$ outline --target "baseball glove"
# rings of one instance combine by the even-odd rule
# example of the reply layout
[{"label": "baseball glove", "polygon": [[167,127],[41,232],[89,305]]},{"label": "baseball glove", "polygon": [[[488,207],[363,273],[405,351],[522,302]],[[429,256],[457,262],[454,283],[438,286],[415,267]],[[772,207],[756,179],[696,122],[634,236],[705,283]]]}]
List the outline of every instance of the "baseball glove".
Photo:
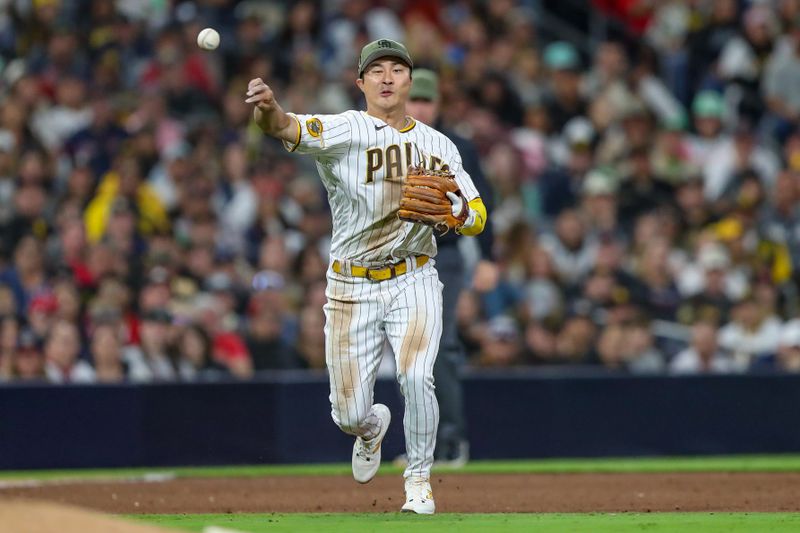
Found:
[{"label": "baseball glove", "polygon": [[458,231],[467,219],[469,210],[468,203],[459,188],[451,172],[443,170],[431,170],[420,167],[410,167],[404,182],[398,215],[401,220],[424,224],[432,227],[443,235],[452,229]]}]

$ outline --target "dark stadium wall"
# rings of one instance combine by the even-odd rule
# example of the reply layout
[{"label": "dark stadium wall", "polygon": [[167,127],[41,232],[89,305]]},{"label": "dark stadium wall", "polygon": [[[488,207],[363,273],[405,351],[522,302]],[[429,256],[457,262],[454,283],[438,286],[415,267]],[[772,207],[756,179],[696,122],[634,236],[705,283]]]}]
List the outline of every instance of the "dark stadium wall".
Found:
[{"label": "dark stadium wall", "polygon": [[[330,419],[327,380],[322,376],[283,375],[251,383],[187,385],[29,387],[11,386],[0,388],[0,469],[324,462],[347,462],[353,441],[339,431]],[[472,459],[772,453],[800,451],[800,376],[728,376],[677,378],[664,377],[642,378],[594,376],[551,377],[533,374],[467,376],[466,396]],[[403,452],[401,397],[393,381],[379,381],[375,397],[389,405],[395,418],[384,444],[384,457],[391,458]]]}]

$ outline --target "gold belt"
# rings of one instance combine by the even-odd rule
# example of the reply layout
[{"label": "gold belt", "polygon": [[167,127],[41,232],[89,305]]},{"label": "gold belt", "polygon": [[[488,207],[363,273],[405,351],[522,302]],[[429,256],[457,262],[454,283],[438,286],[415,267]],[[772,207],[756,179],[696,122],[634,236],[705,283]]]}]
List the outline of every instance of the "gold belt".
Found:
[{"label": "gold belt", "polygon": [[[408,269],[406,261],[402,261],[383,268],[371,268],[359,266],[351,266],[349,273],[344,270],[342,263],[338,260],[334,260],[332,267],[333,271],[339,274],[348,275],[355,277],[367,278],[374,281],[382,281],[391,279],[406,273]],[[428,263],[429,257],[424,255],[416,256],[416,266],[420,267]]]}]

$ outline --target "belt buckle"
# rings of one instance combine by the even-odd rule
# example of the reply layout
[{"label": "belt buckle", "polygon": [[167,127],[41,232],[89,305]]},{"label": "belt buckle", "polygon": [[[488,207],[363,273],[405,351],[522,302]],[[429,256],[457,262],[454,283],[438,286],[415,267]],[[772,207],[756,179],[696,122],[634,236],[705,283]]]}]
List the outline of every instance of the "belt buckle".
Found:
[{"label": "belt buckle", "polygon": [[[371,280],[376,282],[385,281],[393,278],[397,276],[394,264],[386,267],[378,269],[367,269],[367,278]],[[372,273],[383,272],[387,270],[389,271],[389,275],[386,277],[379,277]]]}]

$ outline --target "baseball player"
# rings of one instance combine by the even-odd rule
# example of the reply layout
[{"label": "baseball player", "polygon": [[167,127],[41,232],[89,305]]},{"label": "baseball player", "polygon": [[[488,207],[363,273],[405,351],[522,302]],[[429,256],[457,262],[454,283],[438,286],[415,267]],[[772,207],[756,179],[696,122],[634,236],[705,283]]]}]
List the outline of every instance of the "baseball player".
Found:
[{"label": "baseball player", "polygon": [[409,464],[404,472],[406,500],[401,510],[430,515],[436,510],[429,480],[439,416],[432,374],[442,331],[442,287],[431,258],[437,253],[432,226],[466,235],[478,235],[486,224],[486,211],[453,143],[439,132],[407,115],[405,108],[412,82],[413,61],[404,45],[386,38],[367,44],[360,53],[356,84],[365,96],[367,112],[351,110],[337,115],[298,115],[283,111],[269,86],[257,77],[249,82],[246,102],[255,104],[254,119],[264,133],[282,140],[288,151],[313,155],[331,206],[333,221],[330,265],[328,269],[325,312],[326,361],[330,378],[332,417],[341,430],[356,437],[352,457],[353,475],[357,482],[368,483],[378,471],[381,458],[381,444],[391,421],[387,406],[373,402],[373,390],[385,338],[389,341],[396,359],[397,377],[405,401],[404,430]]}]

